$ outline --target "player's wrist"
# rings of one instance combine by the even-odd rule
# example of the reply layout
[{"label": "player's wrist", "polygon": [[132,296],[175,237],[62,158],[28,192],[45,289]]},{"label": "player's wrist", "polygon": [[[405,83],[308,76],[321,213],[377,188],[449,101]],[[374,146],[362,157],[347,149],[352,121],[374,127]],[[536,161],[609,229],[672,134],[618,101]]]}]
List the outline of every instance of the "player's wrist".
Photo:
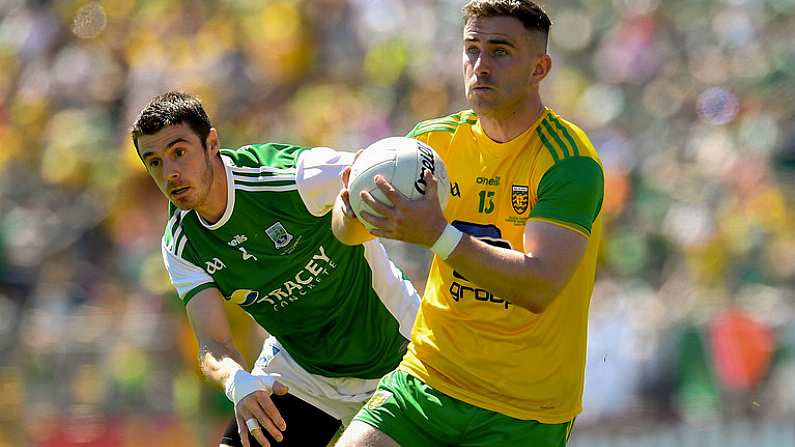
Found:
[{"label": "player's wrist", "polygon": [[276,380],[270,375],[264,376],[258,375],[254,375],[242,369],[238,369],[228,378],[225,387],[225,394],[235,406],[243,399],[247,396],[257,391],[264,391],[270,395],[272,391],[273,382]]},{"label": "player's wrist", "polygon": [[448,258],[458,245],[463,237],[463,232],[462,232],[450,224],[447,224],[444,228],[440,235],[430,248],[433,253],[441,259],[445,260]]}]

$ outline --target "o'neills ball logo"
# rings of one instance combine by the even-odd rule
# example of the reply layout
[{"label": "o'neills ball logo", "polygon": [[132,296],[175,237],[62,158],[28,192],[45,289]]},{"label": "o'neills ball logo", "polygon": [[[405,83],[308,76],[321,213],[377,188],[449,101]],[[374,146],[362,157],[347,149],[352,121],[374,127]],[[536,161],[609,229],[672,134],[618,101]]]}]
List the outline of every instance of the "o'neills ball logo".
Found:
[{"label": "o'neills ball logo", "polygon": [[414,185],[416,190],[420,193],[424,195],[427,187],[426,183],[423,177],[425,170],[428,169],[433,174],[435,174],[435,165],[434,154],[432,150],[423,144],[418,142],[417,146],[419,153],[420,162],[422,167],[419,172],[419,176]]}]

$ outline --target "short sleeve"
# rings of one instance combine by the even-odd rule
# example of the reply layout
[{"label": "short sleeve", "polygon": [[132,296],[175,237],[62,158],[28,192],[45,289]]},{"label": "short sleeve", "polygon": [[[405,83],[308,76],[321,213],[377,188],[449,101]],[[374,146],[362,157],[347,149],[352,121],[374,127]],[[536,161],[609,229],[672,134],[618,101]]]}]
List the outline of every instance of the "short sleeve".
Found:
[{"label": "short sleeve", "polygon": [[314,216],[323,216],[333,208],[336,198],[343,186],[341,175],[343,170],[352,163],[355,154],[348,152],[339,152],[327,147],[317,147],[310,150],[304,151],[299,157],[296,169],[296,183],[299,194],[307,209]]},{"label": "short sleeve", "polygon": [[166,245],[161,245],[161,249],[165,266],[170,278],[172,284],[176,290],[183,304],[187,304],[192,297],[202,290],[216,286],[212,277],[206,271],[195,265],[177,256],[167,249]]},{"label": "short sleeve", "polygon": [[601,209],[604,192],[604,175],[601,167],[594,159],[586,157],[571,157],[554,164],[543,176],[537,188],[537,194],[538,200],[531,213],[529,218],[550,221],[571,228],[589,237],[593,223],[596,219]]}]

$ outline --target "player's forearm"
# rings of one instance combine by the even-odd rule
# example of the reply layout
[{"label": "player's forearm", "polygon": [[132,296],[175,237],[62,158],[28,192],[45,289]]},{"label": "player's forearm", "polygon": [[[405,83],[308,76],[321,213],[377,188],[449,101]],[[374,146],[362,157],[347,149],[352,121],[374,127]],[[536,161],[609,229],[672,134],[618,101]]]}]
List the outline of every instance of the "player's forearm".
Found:
[{"label": "player's forearm", "polygon": [[332,232],[339,241],[347,245],[358,245],[374,238],[358,220],[355,216],[349,215],[344,211],[344,205],[341,197],[338,197],[332,212]]},{"label": "player's forearm", "polygon": [[244,363],[241,355],[231,342],[223,344],[213,341],[200,342],[199,362],[203,373],[211,380],[226,388],[229,380],[234,377],[235,372],[239,370],[247,370],[243,367]]},{"label": "player's forearm", "polygon": [[557,275],[541,259],[519,251],[492,246],[465,234],[459,244],[445,262],[470,281],[487,290],[495,296],[509,301],[513,304],[537,313],[543,312],[552,300],[560,291],[562,286],[557,279]]}]

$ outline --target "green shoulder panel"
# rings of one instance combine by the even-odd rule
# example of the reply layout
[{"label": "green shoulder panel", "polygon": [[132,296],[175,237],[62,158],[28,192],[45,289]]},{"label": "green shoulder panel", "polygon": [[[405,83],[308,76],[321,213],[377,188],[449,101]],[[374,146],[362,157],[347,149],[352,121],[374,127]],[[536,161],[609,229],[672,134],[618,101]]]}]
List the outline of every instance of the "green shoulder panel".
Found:
[{"label": "green shoulder panel", "polygon": [[557,162],[549,168],[543,176],[537,188],[538,202],[531,212],[530,218],[544,218],[574,225],[590,234],[591,228],[601,209],[604,192],[604,175],[601,166],[593,158],[580,156],[566,158]]},{"label": "green shoulder panel", "polygon": [[308,148],[295,145],[278,143],[266,143],[264,144],[256,144],[244,146],[236,150],[224,149],[220,150],[222,154],[231,158],[236,166],[243,167],[259,168],[265,166],[280,169],[287,169],[296,167],[299,154]]}]

